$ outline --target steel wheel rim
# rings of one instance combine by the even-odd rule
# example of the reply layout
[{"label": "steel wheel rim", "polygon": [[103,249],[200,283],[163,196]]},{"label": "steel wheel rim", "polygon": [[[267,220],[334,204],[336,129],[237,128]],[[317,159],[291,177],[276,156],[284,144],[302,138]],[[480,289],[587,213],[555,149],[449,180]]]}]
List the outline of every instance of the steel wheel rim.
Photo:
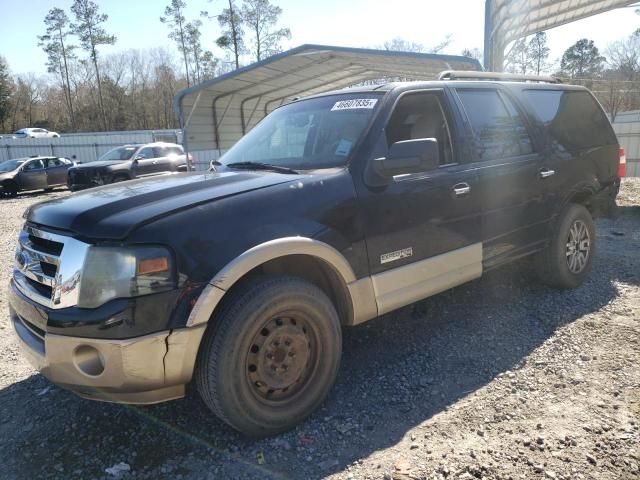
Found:
[{"label": "steel wheel rim", "polygon": [[247,352],[245,374],[246,378],[255,397],[265,403],[281,402],[290,399],[300,392],[308,382],[317,364],[317,343],[315,332],[306,320],[292,315],[284,315],[275,317],[266,322],[254,337]]},{"label": "steel wheel rim", "polygon": [[585,223],[581,220],[576,220],[571,226],[568,233],[566,247],[566,257],[569,270],[574,274],[578,274],[584,270],[588,262],[590,254],[591,241],[589,231]]}]

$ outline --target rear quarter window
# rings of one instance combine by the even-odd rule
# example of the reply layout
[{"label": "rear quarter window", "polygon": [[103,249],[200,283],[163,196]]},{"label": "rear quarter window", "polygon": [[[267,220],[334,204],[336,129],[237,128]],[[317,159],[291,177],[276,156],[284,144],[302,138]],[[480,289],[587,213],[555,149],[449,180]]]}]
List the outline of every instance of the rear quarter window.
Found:
[{"label": "rear quarter window", "polygon": [[592,95],[586,91],[530,89],[524,91],[524,95],[537,119],[544,127],[549,134],[554,144],[561,149],[569,151],[582,150],[605,145],[617,145],[617,140],[608,119]]}]

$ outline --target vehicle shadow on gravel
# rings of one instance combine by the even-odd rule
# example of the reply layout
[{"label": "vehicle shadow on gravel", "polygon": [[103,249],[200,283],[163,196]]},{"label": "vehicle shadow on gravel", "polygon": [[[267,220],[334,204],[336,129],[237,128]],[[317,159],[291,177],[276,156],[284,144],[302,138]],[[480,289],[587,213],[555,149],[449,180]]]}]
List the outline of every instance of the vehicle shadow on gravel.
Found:
[{"label": "vehicle shadow on gravel", "polygon": [[[337,384],[322,409],[292,432],[269,439],[256,440],[243,437],[215,418],[193,392],[186,399],[150,407],[131,407],[86,401],[53,386],[37,374],[0,391],[0,450],[5,454],[0,470],[1,478],[78,478],[105,476],[104,469],[122,461],[130,465],[132,478],[283,478],[317,478],[334,473],[404,439],[407,432],[488,383],[499,374],[519,367],[530,353],[551,336],[556,329],[606,305],[617,295],[616,285],[622,268],[610,261],[605,238],[604,255],[599,256],[589,281],[577,290],[561,292],[536,284],[528,261],[489,273],[483,278],[344,332],[344,355]],[[638,282],[638,259],[625,267],[624,280]]]}]

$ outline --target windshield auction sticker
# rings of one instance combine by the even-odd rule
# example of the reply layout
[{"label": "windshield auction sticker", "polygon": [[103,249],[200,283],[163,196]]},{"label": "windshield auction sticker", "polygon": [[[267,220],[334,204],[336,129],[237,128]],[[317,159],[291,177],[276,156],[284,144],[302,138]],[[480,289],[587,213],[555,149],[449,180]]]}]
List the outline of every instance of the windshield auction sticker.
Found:
[{"label": "windshield auction sticker", "polygon": [[331,109],[331,111],[341,110],[360,109],[373,109],[379,99],[350,99],[350,100],[337,101]]}]

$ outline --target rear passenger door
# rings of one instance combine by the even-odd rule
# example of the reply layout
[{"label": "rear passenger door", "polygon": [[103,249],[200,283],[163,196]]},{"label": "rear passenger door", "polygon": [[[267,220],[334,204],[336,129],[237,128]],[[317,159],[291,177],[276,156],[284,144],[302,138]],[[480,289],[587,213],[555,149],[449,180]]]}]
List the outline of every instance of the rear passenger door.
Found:
[{"label": "rear passenger door", "polygon": [[58,158],[49,158],[45,160],[47,163],[46,167],[47,185],[49,187],[61,185],[66,184],[67,178],[67,172],[69,165],[65,163],[65,162]]},{"label": "rear passenger door", "polygon": [[543,189],[540,179],[540,170],[542,166],[542,156],[537,150],[529,127],[521,109],[501,86],[487,85],[470,88],[456,88],[456,94],[473,135],[474,151],[474,165],[478,180],[477,189],[482,207],[483,265],[488,268],[532,251],[545,241],[549,212],[544,200]]}]

